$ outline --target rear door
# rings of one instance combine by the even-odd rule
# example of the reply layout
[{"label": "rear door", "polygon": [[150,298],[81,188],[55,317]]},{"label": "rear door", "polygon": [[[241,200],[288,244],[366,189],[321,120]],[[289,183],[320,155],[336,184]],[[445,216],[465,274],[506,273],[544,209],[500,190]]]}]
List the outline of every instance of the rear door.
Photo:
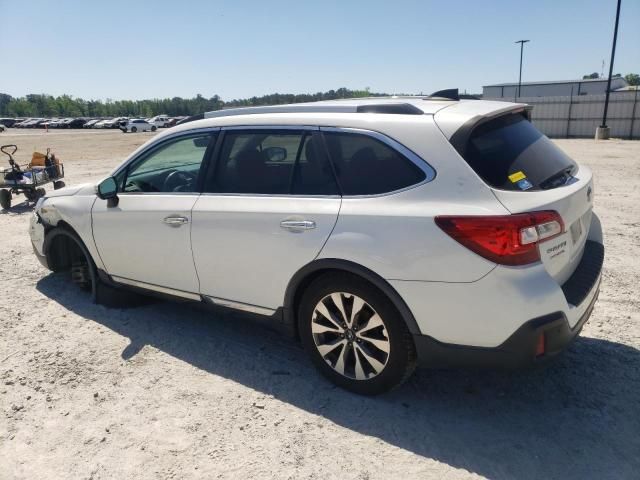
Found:
[{"label": "rear door", "polygon": [[468,164],[486,183],[500,202],[512,213],[517,213],[541,210],[556,210],[564,222],[564,234],[539,244],[540,254],[547,271],[561,285],[571,276],[581,259],[591,222],[593,190],[592,173],[587,167],[579,166],[558,147],[538,130],[521,113],[508,113],[480,124],[471,133],[467,141],[459,151]]},{"label": "rear door", "polygon": [[317,128],[223,128],[223,136],[217,147],[215,166],[208,177],[203,194],[193,208],[192,247],[200,283],[200,292],[217,303],[262,313],[271,313],[283,303],[285,289],[294,273],[317,256],[335,226],[341,202],[334,176],[320,142]]}]

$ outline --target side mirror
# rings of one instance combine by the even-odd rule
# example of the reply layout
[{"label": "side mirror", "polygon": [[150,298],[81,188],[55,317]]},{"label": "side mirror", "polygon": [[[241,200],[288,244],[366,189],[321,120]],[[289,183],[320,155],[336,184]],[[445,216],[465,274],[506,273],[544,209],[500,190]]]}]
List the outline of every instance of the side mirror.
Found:
[{"label": "side mirror", "polygon": [[117,190],[117,183],[114,177],[108,177],[99,184],[98,184],[96,193],[97,193],[98,198],[108,201],[108,206],[110,207],[117,206],[118,202]]},{"label": "side mirror", "polygon": [[268,161],[273,162],[280,162],[284,161],[287,157],[287,150],[282,147],[269,147],[265,149],[264,148],[263,153],[266,157]]},{"label": "side mirror", "polygon": [[206,135],[208,136],[203,136],[194,138],[193,141],[194,146],[198,147],[199,148],[206,148],[209,144],[210,140],[210,136]]}]

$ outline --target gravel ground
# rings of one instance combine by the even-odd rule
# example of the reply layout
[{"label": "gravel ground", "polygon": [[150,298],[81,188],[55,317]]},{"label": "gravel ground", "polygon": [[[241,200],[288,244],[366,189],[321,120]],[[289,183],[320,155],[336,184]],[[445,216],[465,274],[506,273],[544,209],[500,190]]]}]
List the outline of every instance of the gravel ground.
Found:
[{"label": "gravel ground", "polygon": [[[565,354],[546,368],[514,372],[478,371],[419,371],[401,389],[380,397],[362,398],[336,388],[318,376],[297,344],[234,316],[223,317],[182,305],[161,302],[129,310],[109,309],[91,304],[87,296],[40,266],[33,255],[27,232],[30,210],[22,204],[0,215],[0,455],[0,479],[135,478],[330,478],[353,479],[422,478],[637,478],[640,467],[640,307],[638,296],[640,273],[640,142],[576,140],[557,140],[559,147],[594,170],[596,178],[595,202],[605,230],[607,251],[600,299],[582,335]],[[18,143],[22,160],[27,161],[32,150],[50,147],[66,162],[68,183],[78,183],[104,175],[151,134],[124,135],[119,132],[10,132],[0,133],[0,143]]]}]

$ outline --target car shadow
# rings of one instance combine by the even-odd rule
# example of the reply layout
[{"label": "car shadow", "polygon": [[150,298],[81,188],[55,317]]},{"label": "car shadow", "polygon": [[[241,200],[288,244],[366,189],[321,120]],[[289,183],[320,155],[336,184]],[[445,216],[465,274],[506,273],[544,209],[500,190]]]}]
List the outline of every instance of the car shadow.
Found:
[{"label": "car shadow", "polygon": [[32,212],[36,203],[25,200],[23,202],[11,205],[10,209],[4,209],[0,208],[0,215],[23,215],[21,214]]},{"label": "car shadow", "polygon": [[37,283],[40,292],[70,310],[100,324],[129,339],[130,343],[120,355],[128,361],[147,344],[207,372],[235,381],[355,431],[420,456],[490,478],[632,478],[640,468],[640,351],[627,345],[598,339],[581,337],[561,356],[545,368],[509,372],[460,370],[418,370],[406,384],[391,393],[372,398],[357,396],[334,386],[317,374],[296,342],[282,337],[239,316],[215,314],[191,305],[162,302],[131,309],[110,309],[91,303],[88,295],[70,287],[64,277],[52,274]]}]

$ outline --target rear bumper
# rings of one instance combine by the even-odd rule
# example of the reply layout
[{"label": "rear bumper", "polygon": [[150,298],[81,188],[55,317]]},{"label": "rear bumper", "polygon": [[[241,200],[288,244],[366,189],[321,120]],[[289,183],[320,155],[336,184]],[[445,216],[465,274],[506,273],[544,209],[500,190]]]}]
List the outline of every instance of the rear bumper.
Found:
[{"label": "rear bumper", "polygon": [[[500,367],[513,368],[543,361],[563,351],[579,333],[589,318],[599,294],[604,258],[604,247],[602,243],[587,240],[581,262],[572,275],[562,287],[556,286],[562,293],[565,308],[559,308],[547,310],[551,312],[520,323],[505,340],[496,346],[475,346],[441,342],[428,335],[415,335],[414,340],[421,365],[436,367],[457,366]],[[543,353],[536,352],[542,341],[544,345]],[[487,328],[491,328],[491,320],[483,322]],[[499,296],[494,299],[498,305]]]},{"label": "rear bumper", "polygon": [[[594,287],[594,295],[579,321],[571,328],[564,313],[558,312],[533,319],[525,323],[519,328],[500,346],[491,348],[466,346],[442,343],[429,336],[423,335],[414,335],[414,341],[417,350],[420,366],[435,368],[462,367],[497,368],[517,368],[543,362],[553,357],[564,350],[576,338],[591,315],[599,293],[600,276],[597,283]],[[544,354],[540,355],[536,352],[540,336],[544,338]]]}]

